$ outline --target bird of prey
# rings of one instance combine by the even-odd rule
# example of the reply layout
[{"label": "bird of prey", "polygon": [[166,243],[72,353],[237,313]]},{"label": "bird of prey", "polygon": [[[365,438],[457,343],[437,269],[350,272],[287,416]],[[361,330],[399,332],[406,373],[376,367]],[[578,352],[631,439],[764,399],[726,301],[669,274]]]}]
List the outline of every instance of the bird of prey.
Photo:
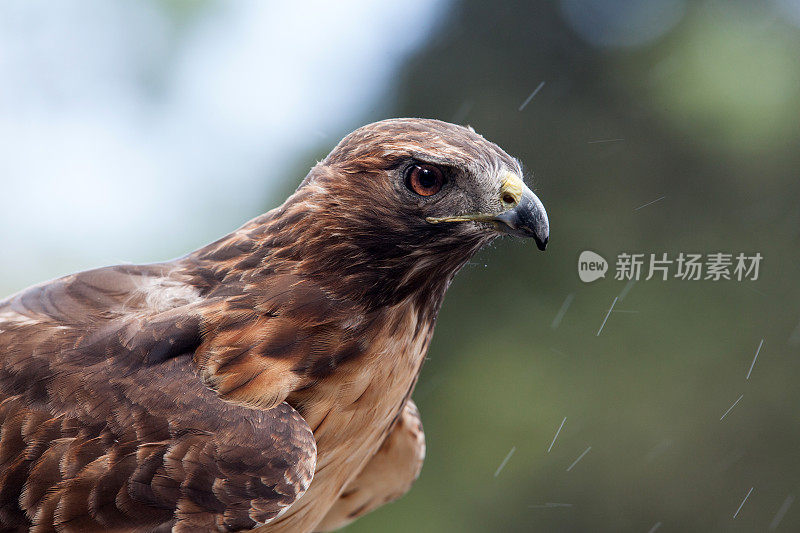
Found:
[{"label": "bird of prey", "polygon": [[544,250],[550,227],[542,203],[524,183],[519,162],[469,128],[429,119],[391,119],[364,126],[345,137],[307,176],[285,203],[215,242],[178,259],[158,264],[113,266],[77,273],[23,290],[0,303],[0,531],[62,532],[111,531],[238,531],[301,532],[334,530],[406,492],[420,471],[425,445],[419,415],[411,397],[445,292],[454,275],[477,250],[502,233],[532,238]]}]

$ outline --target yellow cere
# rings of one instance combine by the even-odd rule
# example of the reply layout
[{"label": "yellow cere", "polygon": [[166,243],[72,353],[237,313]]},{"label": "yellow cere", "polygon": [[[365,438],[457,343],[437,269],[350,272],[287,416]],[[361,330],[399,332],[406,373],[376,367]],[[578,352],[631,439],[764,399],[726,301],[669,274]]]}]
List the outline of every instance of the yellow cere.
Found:
[{"label": "yellow cere", "polygon": [[[521,200],[524,188],[524,183],[520,177],[509,171],[507,171],[504,176],[501,188],[501,200],[503,204],[509,207],[515,207]],[[512,202],[506,202],[508,196],[514,199]]]}]

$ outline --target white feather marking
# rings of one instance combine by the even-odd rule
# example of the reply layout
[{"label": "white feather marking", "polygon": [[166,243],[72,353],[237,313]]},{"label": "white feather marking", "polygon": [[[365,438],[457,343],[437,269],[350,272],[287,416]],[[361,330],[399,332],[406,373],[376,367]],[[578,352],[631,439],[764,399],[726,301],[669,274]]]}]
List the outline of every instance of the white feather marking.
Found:
[{"label": "white feather marking", "polygon": [[36,319],[10,310],[6,311],[0,312],[0,322],[4,322],[10,324],[21,326],[33,325],[40,322]]},{"label": "white feather marking", "polygon": [[277,514],[273,517],[269,519],[262,523],[257,522],[257,524],[261,525],[265,525],[270,523],[274,521],[279,518],[287,512],[291,506],[291,504],[279,510]]},{"label": "white feather marking", "polygon": [[178,307],[200,301],[200,295],[198,290],[194,287],[179,281],[162,277],[157,278],[144,278],[138,285],[138,289],[145,297],[145,303],[147,307],[159,312],[166,311]]}]

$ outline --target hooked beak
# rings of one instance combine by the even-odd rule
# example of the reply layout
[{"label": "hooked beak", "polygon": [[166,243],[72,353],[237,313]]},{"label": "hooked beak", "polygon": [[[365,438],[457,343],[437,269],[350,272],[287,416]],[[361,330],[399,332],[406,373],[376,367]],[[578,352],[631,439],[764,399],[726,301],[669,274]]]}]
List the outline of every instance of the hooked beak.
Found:
[{"label": "hooked beak", "polygon": [[429,223],[469,221],[489,222],[493,224],[498,231],[515,236],[533,238],[540,250],[544,251],[549,239],[549,222],[547,214],[541,201],[524,183],[516,174],[507,171],[500,192],[502,205],[509,207],[504,211],[496,215],[486,214],[472,214],[438,218],[430,217],[426,219]]},{"label": "hooked beak", "polygon": [[539,249],[544,251],[549,239],[549,222],[547,214],[541,201],[528,187],[523,185],[524,189],[518,204],[514,207],[494,217],[495,221],[499,223],[498,228],[503,232],[520,237],[529,237],[534,239]]}]

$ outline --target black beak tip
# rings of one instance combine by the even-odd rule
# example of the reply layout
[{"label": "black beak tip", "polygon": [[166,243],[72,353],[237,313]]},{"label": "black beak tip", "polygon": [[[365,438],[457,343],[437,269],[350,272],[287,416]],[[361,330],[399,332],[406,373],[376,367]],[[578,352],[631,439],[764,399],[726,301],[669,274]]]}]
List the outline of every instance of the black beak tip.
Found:
[{"label": "black beak tip", "polygon": [[528,189],[517,206],[494,217],[494,221],[502,223],[501,231],[515,236],[533,238],[539,250],[545,251],[549,238],[549,221],[540,200]]}]

